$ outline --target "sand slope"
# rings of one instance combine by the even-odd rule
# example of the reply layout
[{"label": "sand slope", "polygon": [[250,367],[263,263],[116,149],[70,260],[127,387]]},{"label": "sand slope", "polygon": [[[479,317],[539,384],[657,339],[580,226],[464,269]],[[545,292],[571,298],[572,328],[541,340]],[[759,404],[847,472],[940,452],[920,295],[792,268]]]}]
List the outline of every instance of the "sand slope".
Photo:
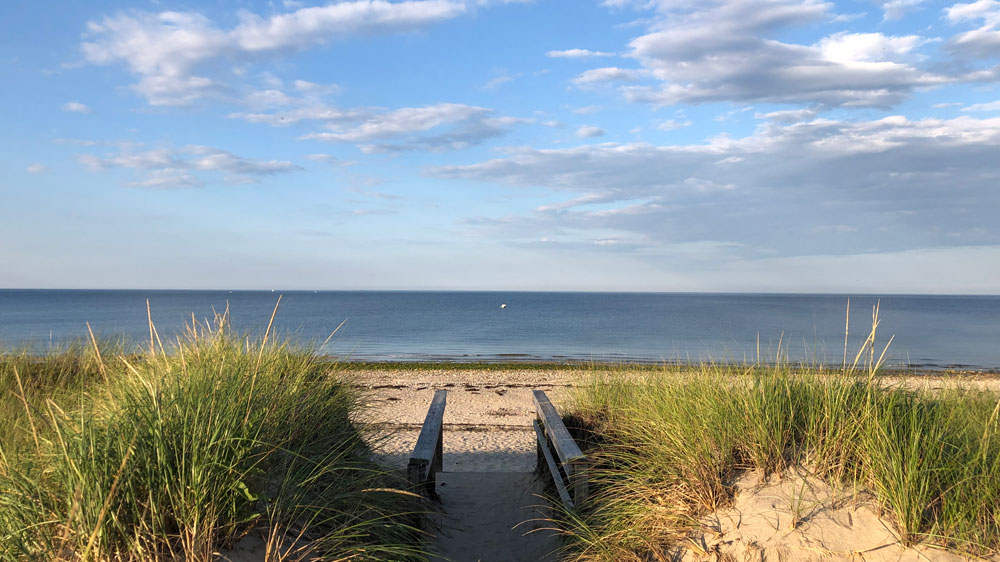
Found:
[{"label": "sand slope", "polygon": [[732,505],[702,519],[706,531],[693,539],[682,555],[682,560],[793,561],[862,560],[872,562],[913,562],[924,561],[957,562],[968,558],[924,546],[905,548],[898,540],[889,523],[877,514],[877,507],[868,495],[854,490],[837,490],[800,470],[789,470],[781,477],[763,483],[757,475],[748,474],[735,483],[739,490]]}]

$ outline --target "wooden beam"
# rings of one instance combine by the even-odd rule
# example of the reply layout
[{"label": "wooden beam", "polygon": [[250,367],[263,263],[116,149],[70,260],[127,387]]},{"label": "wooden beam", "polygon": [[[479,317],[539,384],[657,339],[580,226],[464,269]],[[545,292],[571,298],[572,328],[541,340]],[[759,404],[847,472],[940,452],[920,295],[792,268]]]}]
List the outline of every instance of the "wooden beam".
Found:
[{"label": "wooden beam", "polygon": [[554,482],[559,496],[564,506],[573,510],[574,506],[562,476],[549,448],[547,439],[537,420],[533,420],[533,426],[536,433],[539,448]]},{"label": "wooden beam", "polygon": [[429,497],[436,497],[435,487],[436,474],[442,470],[443,464],[443,417],[446,405],[447,390],[437,390],[432,400],[407,467],[407,479],[424,494]]},{"label": "wooden beam", "polygon": [[544,426],[545,432],[549,437],[565,469],[572,466],[575,461],[586,461],[586,457],[570,434],[564,423],[544,391],[534,389],[533,398],[536,408],[536,413]]},{"label": "wooden beam", "polygon": [[588,461],[576,442],[572,437],[555,408],[543,390],[533,390],[533,398],[537,416],[544,427],[544,432],[558,456],[568,481],[573,487],[573,499],[576,504],[580,504],[589,494],[589,487],[587,471]]}]

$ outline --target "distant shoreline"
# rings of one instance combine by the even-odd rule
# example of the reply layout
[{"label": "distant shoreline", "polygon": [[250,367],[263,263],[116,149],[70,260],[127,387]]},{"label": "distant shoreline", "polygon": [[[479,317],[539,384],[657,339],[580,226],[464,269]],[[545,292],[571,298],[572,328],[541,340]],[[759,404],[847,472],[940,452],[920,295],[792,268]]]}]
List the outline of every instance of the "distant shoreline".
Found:
[{"label": "distant shoreline", "polygon": [[[775,367],[774,361],[756,363],[747,361],[707,361],[651,360],[631,358],[623,358],[619,360],[605,360],[574,358],[554,358],[514,354],[507,354],[495,357],[449,357],[434,355],[427,358],[401,359],[387,359],[342,357],[332,354],[316,353],[317,357],[326,362],[337,364],[340,370],[349,371],[530,371],[566,371],[624,369],[632,371],[649,372],[664,370],[699,370],[706,366],[728,369],[752,366]],[[959,364],[951,365],[918,364],[914,365],[886,365],[878,371],[882,376],[905,376],[909,377],[940,376],[994,379],[1000,379],[1000,366],[986,367]],[[27,348],[7,347],[0,341],[0,358],[28,353],[41,358],[51,352],[57,353],[74,348],[88,348],[91,344],[81,340],[61,348],[35,351]],[[784,364],[795,370],[841,372],[841,365],[832,363],[822,363],[812,364],[789,361]],[[133,342],[128,345],[137,353],[143,353],[146,345]]]},{"label": "distant shoreline", "polygon": [[[324,355],[324,359],[337,364],[343,370],[350,372],[389,371],[508,371],[512,370],[531,371],[566,371],[624,369],[640,371],[677,370],[700,370],[704,364],[692,362],[593,361],[583,360],[569,360],[556,362],[544,359],[516,361],[502,360],[495,361],[478,359],[462,360],[437,359],[424,361],[383,361],[342,359],[332,355]],[[1000,379],[1000,367],[982,369],[964,366],[936,366],[920,365],[907,367],[884,367],[879,371],[882,376],[951,376],[973,378]],[[838,365],[798,365],[790,363],[795,369],[820,370],[835,373],[841,370]],[[710,364],[720,368],[729,368],[752,365],[750,363],[727,362],[717,362]],[[761,363],[766,366],[773,366],[773,363]]]}]

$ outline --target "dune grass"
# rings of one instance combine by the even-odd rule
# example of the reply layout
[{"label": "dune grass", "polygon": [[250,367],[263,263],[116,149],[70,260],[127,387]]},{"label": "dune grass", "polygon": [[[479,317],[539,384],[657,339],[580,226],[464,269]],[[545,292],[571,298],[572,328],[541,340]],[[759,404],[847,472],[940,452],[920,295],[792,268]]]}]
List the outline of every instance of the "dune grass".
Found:
[{"label": "dune grass", "polygon": [[244,340],[229,333],[224,315],[215,326],[193,325],[186,336],[166,350],[152,335],[149,347],[139,350],[93,343],[38,357],[23,352],[0,357],[0,560],[214,560],[218,552],[249,536],[257,536],[269,560],[419,559],[410,509],[412,497],[398,488],[402,483],[370,461],[370,448],[349,419],[362,399],[308,349],[296,349],[284,342]]},{"label": "dune grass", "polygon": [[705,366],[695,371],[598,374],[576,392],[568,421],[577,428],[595,465],[591,473],[593,496],[577,511],[556,516],[569,539],[569,560],[665,560],[699,525],[699,518],[732,501],[736,477],[746,471],[756,471],[764,478],[779,475],[791,467],[806,469],[836,486],[854,485],[871,492],[903,544],[928,543],[975,555],[1000,554],[1000,393],[958,387],[930,392],[890,385],[878,376],[880,362],[874,352],[874,329],[852,365],[835,371],[786,365]]}]

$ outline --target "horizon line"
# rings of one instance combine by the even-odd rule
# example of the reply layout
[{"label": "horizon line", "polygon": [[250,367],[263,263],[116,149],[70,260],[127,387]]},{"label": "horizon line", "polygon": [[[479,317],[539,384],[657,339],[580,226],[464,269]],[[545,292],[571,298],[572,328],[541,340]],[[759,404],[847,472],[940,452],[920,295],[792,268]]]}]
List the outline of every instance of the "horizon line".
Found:
[{"label": "horizon line", "polygon": [[300,288],[156,288],[149,287],[127,288],[82,288],[48,287],[0,287],[0,291],[74,291],[137,292],[142,291],[165,292],[244,292],[281,294],[286,293],[353,292],[390,293],[564,293],[601,294],[653,294],[676,295],[740,295],[783,296],[862,296],[866,297],[919,296],[1000,297],[1000,293],[957,293],[945,292],[935,293],[913,292],[885,292],[853,291],[814,292],[808,291],[716,291],[620,289],[616,290],[598,289],[456,289],[452,288],[436,289],[420,288],[416,289],[398,288],[348,288],[326,289]]}]

